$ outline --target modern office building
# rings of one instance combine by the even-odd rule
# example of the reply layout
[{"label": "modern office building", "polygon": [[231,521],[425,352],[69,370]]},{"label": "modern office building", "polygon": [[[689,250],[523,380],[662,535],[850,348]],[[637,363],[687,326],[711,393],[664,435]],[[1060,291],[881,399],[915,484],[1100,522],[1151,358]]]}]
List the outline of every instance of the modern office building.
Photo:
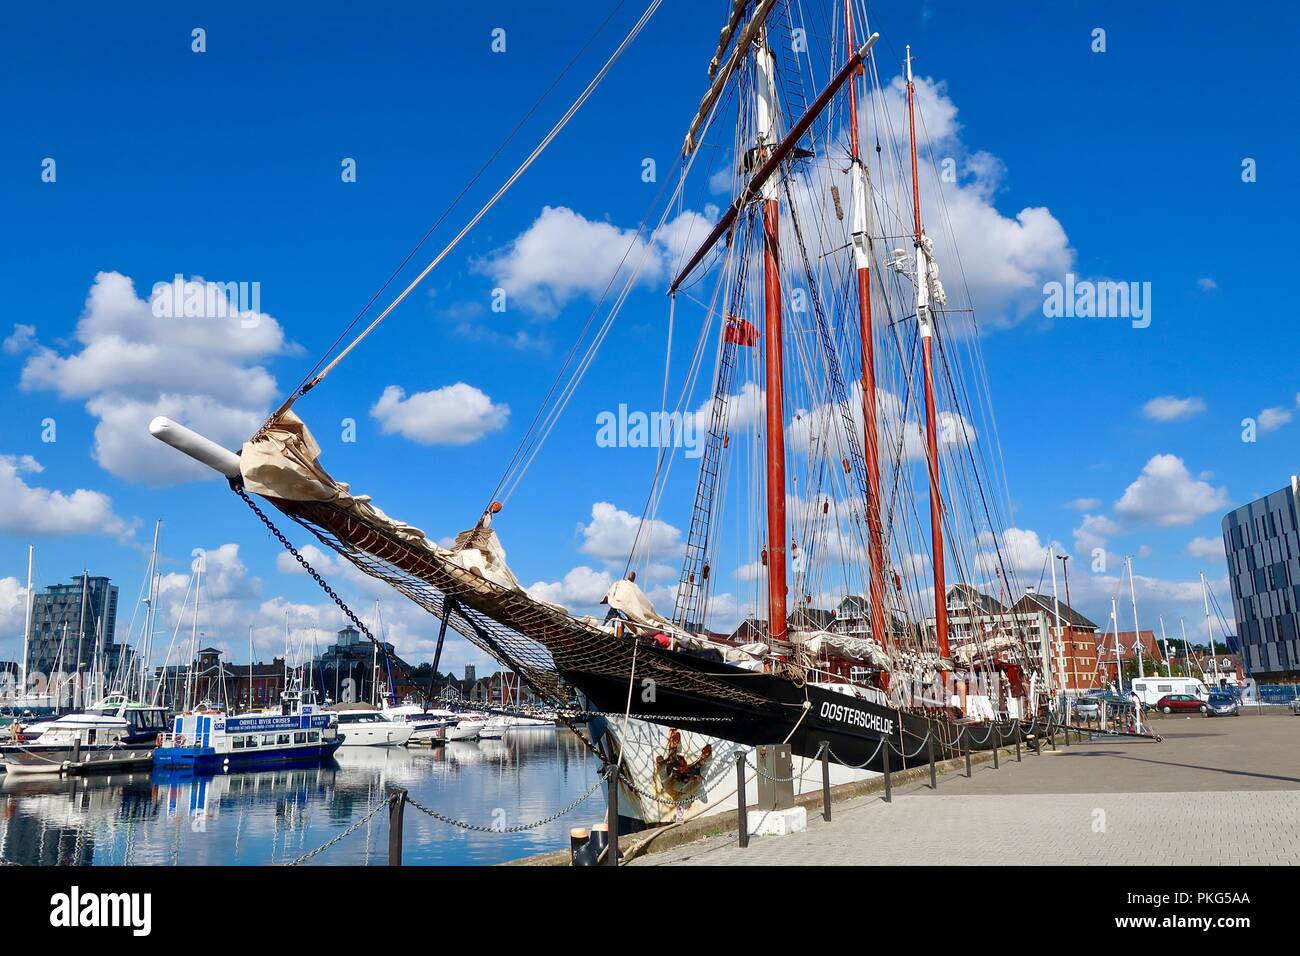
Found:
[{"label": "modern office building", "polygon": [[1297,521],[1297,501],[1300,494],[1300,476],[1293,476],[1289,486],[1227,513],[1222,526],[1239,648],[1247,674],[1262,682],[1293,681],[1300,677],[1300,634],[1296,612],[1300,602],[1300,526]]},{"label": "modern office building", "polygon": [[77,575],[67,584],[52,585],[34,596],[29,640],[28,673],[53,674],[57,672],[68,674],[92,670],[100,653],[105,675],[113,675],[128,661],[122,656],[129,653],[129,649],[115,642],[118,590],[106,576]]}]

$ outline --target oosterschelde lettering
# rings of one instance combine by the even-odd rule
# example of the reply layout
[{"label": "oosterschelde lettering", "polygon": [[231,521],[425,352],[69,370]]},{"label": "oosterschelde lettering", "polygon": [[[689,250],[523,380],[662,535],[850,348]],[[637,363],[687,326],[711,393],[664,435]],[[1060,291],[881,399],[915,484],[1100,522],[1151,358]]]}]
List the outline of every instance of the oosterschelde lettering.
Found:
[{"label": "oosterschelde lettering", "polygon": [[1065,282],[1051,281],[1044,284],[1044,315],[1049,318],[1129,318],[1133,328],[1147,328],[1151,323],[1151,282],[1132,282],[1077,280],[1073,273],[1066,273]]},{"label": "oosterschelde lettering", "polygon": [[894,722],[892,718],[825,700],[820,707],[819,714],[822,718],[887,735],[892,735]]},{"label": "oosterschelde lettering", "polygon": [[151,931],[151,917],[152,901],[150,893],[81,893],[78,886],[73,885],[68,893],[56,893],[51,898],[50,925],[57,928],[98,927],[130,927],[136,937],[148,936]]}]

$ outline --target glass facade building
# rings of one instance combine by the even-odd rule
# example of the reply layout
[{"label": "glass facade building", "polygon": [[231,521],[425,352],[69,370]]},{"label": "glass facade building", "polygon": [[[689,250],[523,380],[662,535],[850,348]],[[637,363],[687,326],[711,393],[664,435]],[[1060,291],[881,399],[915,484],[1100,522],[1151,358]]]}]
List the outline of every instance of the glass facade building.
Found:
[{"label": "glass facade building", "polygon": [[97,655],[102,654],[106,674],[116,673],[124,649],[115,642],[118,590],[107,577],[78,575],[68,584],[56,584],[33,596],[28,665],[29,671],[51,675],[56,672],[69,673],[92,670],[97,661]]},{"label": "glass facade building", "polygon": [[1297,496],[1300,492],[1300,477],[1292,477],[1290,486],[1229,512],[1223,519],[1222,526],[1238,639],[1245,668],[1251,676],[1263,681],[1290,680],[1300,675],[1300,525],[1297,521]]}]

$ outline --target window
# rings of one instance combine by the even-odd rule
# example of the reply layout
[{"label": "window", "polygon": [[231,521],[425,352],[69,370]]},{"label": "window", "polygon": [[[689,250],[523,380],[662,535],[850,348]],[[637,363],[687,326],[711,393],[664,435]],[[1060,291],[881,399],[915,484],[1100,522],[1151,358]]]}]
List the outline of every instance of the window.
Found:
[{"label": "window", "polygon": [[291,744],[291,735],[287,733],[283,733],[278,735],[277,744]]},{"label": "window", "polygon": [[245,737],[237,736],[232,739],[231,743],[232,749],[244,749],[245,745]]},{"label": "window", "polygon": [[263,735],[262,742],[262,746],[274,746],[277,742],[276,735],[272,734]]},{"label": "window", "polygon": [[246,739],[246,747],[251,749],[258,747],[258,739],[256,735],[249,735]]},{"label": "window", "polygon": [[306,732],[296,732],[294,735],[294,742],[297,744],[301,744],[306,743],[307,737]]},{"label": "window", "polygon": [[1170,692],[1174,689],[1171,684],[1158,684],[1156,690],[1161,693],[1166,693]]},{"label": "window", "polygon": [[310,731],[308,734],[308,741],[311,743],[319,743],[320,735],[318,731]]}]

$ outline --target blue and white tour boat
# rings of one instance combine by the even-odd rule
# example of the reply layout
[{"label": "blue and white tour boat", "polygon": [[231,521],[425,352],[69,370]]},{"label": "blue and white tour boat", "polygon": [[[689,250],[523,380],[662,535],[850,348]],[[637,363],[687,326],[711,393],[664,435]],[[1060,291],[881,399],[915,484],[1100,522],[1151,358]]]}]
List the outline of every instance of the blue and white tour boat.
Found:
[{"label": "blue and white tour boat", "polygon": [[200,711],[176,715],[171,732],[163,734],[154,756],[155,767],[179,767],[216,771],[257,768],[277,765],[322,762],[331,758],[342,742],[338,732],[338,715],[319,706],[314,689],[291,689],[282,693],[279,711],[229,715],[221,711]]}]

